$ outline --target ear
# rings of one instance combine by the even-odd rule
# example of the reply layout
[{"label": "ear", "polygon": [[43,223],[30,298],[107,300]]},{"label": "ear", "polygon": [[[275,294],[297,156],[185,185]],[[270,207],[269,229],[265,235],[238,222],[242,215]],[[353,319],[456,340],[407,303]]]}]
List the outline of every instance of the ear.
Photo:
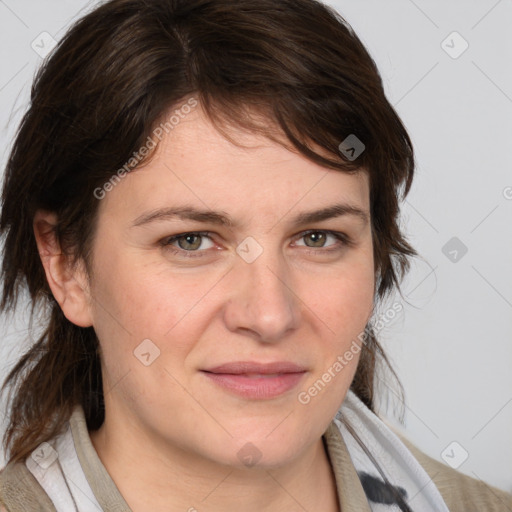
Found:
[{"label": "ear", "polygon": [[92,321],[89,287],[87,276],[83,262],[73,262],[70,256],[63,253],[56,235],[55,228],[58,223],[57,217],[54,213],[38,210],[34,216],[33,227],[37,245],[48,283],[54,297],[60,306],[66,318],[75,325],[82,327],[91,327]]}]

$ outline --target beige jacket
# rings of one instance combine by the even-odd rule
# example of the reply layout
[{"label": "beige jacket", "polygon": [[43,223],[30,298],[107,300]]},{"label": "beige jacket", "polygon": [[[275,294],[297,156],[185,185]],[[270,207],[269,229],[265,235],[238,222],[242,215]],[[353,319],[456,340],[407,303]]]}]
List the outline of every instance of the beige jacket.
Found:
[{"label": "beige jacket", "polygon": [[[512,512],[512,496],[480,481],[466,476],[427,456],[402,437],[404,443],[433,480],[451,512]],[[100,460],[91,442],[87,429],[85,419],[82,412],[71,417],[70,424],[78,458],[90,486],[104,512],[132,512]],[[27,468],[23,463],[9,464],[0,474],[0,511],[13,512],[56,512],[54,505]],[[324,439],[335,476],[341,512],[371,512],[368,502],[344,441],[337,426],[332,422],[324,435]]]}]

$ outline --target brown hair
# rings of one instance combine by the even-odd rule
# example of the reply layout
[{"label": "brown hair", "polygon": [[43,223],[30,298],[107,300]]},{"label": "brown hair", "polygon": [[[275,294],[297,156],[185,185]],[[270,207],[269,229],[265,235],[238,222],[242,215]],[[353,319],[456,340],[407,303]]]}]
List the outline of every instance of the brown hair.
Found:
[{"label": "brown hair", "polygon": [[[385,95],[376,65],[348,24],[333,10],[313,0],[112,0],[95,9],[72,27],[37,74],[32,88],[30,108],[22,120],[6,167],[0,228],[4,237],[2,310],[14,310],[22,289],[28,289],[33,312],[45,306],[45,331],[8,374],[3,389],[10,388],[9,421],[4,443],[12,461],[23,460],[37,445],[59,433],[77,403],[83,406],[89,429],[98,429],[105,418],[98,341],[93,328],[80,328],[67,320],[49,290],[35,241],[32,222],[38,208],[56,213],[59,220],[55,230],[62,249],[87,263],[92,246],[98,202],[93,190],[103,186],[144,143],[163,113],[193,94],[216,126],[229,124],[271,135],[249,112],[259,111],[268,122],[276,124],[296,150],[320,165],[348,173],[364,169],[369,173],[372,228],[376,276],[376,299],[383,299],[401,280],[409,265],[408,257],[416,254],[399,229],[399,202],[408,192],[413,178],[414,160],[411,142],[404,127]],[[387,360],[369,325],[352,389],[372,409],[374,402],[376,362]],[[353,162],[339,151],[339,143],[354,133],[367,147]]]}]

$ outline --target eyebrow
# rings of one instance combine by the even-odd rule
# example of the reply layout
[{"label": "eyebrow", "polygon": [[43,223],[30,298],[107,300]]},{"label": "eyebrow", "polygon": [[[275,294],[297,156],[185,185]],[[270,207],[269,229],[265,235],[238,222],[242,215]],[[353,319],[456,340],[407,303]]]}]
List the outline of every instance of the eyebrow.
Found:
[{"label": "eyebrow", "polygon": [[[183,220],[191,220],[204,223],[210,223],[231,228],[238,226],[226,213],[210,210],[203,210],[188,206],[183,207],[169,208],[162,208],[143,214],[136,218],[132,225],[134,227],[142,226],[154,222],[159,221],[172,220],[176,218]],[[342,216],[353,216],[360,219],[366,225],[369,221],[369,214],[362,209],[354,205],[344,204],[336,204],[321,209],[307,212],[302,212],[291,219],[290,223],[293,225],[305,224],[318,222]]]}]

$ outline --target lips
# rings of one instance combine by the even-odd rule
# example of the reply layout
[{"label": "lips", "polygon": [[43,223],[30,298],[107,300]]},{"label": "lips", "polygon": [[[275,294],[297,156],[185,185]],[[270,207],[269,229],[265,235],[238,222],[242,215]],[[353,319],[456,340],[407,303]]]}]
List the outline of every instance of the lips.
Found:
[{"label": "lips", "polygon": [[224,364],[201,371],[207,378],[225,391],[247,399],[273,399],[296,387],[307,371],[303,366],[289,362],[258,363],[254,362],[239,361]]},{"label": "lips", "polygon": [[205,370],[210,373],[219,374],[225,374],[242,375],[242,374],[265,375],[293,373],[301,373],[306,371],[305,368],[297,364],[290,362],[281,362],[261,363],[245,361],[239,361],[224,364]]}]

